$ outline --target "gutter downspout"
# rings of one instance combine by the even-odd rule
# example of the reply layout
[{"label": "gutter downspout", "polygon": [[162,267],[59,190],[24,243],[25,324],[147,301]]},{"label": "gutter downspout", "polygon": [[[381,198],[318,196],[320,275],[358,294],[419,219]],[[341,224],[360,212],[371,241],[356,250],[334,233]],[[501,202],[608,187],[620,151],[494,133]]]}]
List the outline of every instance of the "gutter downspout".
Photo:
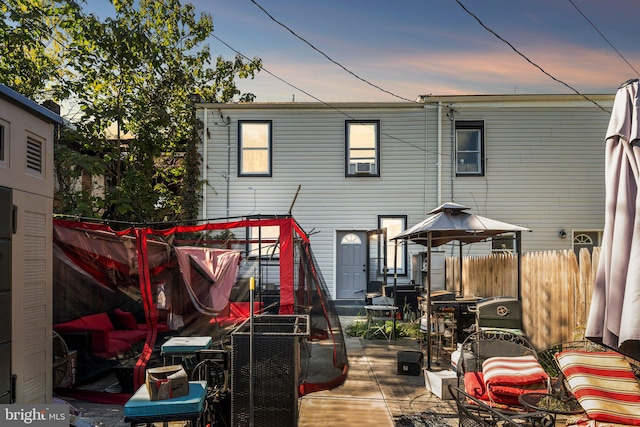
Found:
[{"label": "gutter downspout", "polygon": [[438,101],[437,106],[437,157],[438,155],[437,162],[437,206],[440,206],[442,203],[442,105],[441,101]]},{"label": "gutter downspout", "polygon": [[428,110],[427,105],[424,105],[425,119],[425,155],[424,174],[423,209],[423,216],[426,216],[428,205],[427,207],[428,201],[428,173],[429,171],[428,160]]},{"label": "gutter downspout", "polygon": [[455,176],[456,166],[455,159],[456,161],[455,152],[455,146],[454,117],[455,111],[453,107],[449,105],[449,112],[447,115],[450,121],[450,133],[451,155],[451,169],[450,173],[451,185],[451,197],[450,199],[453,203],[455,200],[454,192]]},{"label": "gutter downspout", "polygon": [[230,216],[230,174],[231,162],[230,155],[231,151],[230,134],[230,123],[231,121],[228,115],[226,121],[222,120],[225,122],[227,129],[227,163],[226,186],[226,215],[228,219]]},{"label": "gutter downspout", "polygon": [[208,148],[208,111],[205,106],[203,109],[203,135],[202,139],[203,143],[203,151],[202,174],[202,218],[206,219],[208,218],[207,211],[207,170]]}]

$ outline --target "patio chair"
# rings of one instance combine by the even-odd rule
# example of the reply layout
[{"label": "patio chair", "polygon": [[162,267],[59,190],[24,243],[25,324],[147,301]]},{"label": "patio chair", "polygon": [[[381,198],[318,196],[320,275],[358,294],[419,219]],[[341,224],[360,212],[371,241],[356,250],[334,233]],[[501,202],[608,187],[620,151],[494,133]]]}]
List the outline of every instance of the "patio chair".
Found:
[{"label": "patio chair", "polygon": [[573,415],[567,418],[566,425],[597,427],[601,425],[640,425],[640,368],[637,361],[628,358],[623,355],[591,341],[585,340],[557,344],[541,352],[540,357],[541,361],[551,374],[557,375],[556,388],[560,388],[560,394],[566,392],[573,394],[585,412],[579,415]]},{"label": "patio chair", "polygon": [[456,365],[459,379],[462,379],[467,372],[481,372],[483,363],[488,359],[492,357],[519,356],[534,355],[537,359],[537,352],[531,343],[523,336],[506,330],[498,329],[485,329],[485,330],[473,332],[464,340],[460,348],[460,358]]},{"label": "patio chair", "polygon": [[365,335],[365,339],[371,339],[378,335],[380,335],[389,342],[394,337],[393,326],[390,331],[387,331],[387,321],[393,321],[397,308],[393,304],[393,298],[381,296],[372,298],[372,304],[365,306],[366,314],[367,318],[366,323],[367,327]]},{"label": "patio chair", "polygon": [[508,417],[516,417],[520,420],[540,425],[553,424],[553,417],[545,413],[532,413],[519,402],[519,395],[532,392],[545,393],[549,390],[549,377],[537,361],[537,352],[528,340],[519,334],[504,330],[482,330],[470,334],[462,344],[460,350],[460,358],[457,364],[458,386],[475,400],[482,402],[480,409],[473,408],[481,412],[491,407],[490,413],[498,412]]},{"label": "patio chair", "polygon": [[455,402],[458,412],[460,427],[509,427],[532,426],[553,427],[553,420],[550,416],[546,417],[540,414],[533,420],[529,417],[523,417],[524,414],[514,414],[508,415],[489,406],[483,401],[472,396],[461,389],[451,384],[447,385],[450,394]]}]

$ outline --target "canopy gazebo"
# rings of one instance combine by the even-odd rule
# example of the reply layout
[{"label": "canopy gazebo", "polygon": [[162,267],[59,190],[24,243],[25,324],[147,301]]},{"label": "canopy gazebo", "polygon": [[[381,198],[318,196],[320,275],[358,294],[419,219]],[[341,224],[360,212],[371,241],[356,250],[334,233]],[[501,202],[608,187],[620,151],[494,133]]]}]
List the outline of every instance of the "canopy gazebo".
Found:
[{"label": "canopy gazebo", "polygon": [[[455,241],[459,241],[460,257],[460,294],[463,295],[462,270],[462,245],[484,241],[504,233],[515,233],[516,251],[518,255],[518,300],[521,300],[521,231],[531,231],[527,228],[503,222],[467,212],[469,208],[463,205],[451,202],[447,202],[432,210],[427,218],[390,239],[395,241],[396,246],[400,240],[410,241],[427,247],[427,265],[431,266],[431,249]],[[430,296],[431,292],[431,268],[427,269],[427,288],[426,292],[427,306],[431,306]],[[429,329],[427,344],[427,368],[430,369],[431,357],[431,333]],[[397,275],[394,275],[394,287],[397,281]]]}]

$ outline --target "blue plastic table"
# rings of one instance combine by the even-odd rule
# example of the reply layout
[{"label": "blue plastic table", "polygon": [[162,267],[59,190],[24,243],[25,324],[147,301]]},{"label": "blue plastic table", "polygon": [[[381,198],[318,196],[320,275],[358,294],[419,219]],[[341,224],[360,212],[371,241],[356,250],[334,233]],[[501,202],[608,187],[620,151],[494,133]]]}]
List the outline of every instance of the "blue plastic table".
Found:
[{"label": "blue plastic table", "polygon": [[144,383],[124,405],[124,421],[129,422],[132,427],[138,424],[146,424],[175,421],[191,421],[192,423],[199,420],[202,416],[205,405],[205,400],[207,393],[206,381],[189,381],[189,394],[185,396],[161,400],[151,401],[149,395],[146,385]]},{"label": "blue plastic table", "polygon": [[161,347],[161,354],[163,357],[164,364],[167,364],[167,360],[169,357],[173,365],[175,358],[179,358],[182,363],[188,358],[194,356],[197,350],[202,350],[209,349],[212,344],[212,338],[209,336],[184,337],[178,336],[168,339]]}]

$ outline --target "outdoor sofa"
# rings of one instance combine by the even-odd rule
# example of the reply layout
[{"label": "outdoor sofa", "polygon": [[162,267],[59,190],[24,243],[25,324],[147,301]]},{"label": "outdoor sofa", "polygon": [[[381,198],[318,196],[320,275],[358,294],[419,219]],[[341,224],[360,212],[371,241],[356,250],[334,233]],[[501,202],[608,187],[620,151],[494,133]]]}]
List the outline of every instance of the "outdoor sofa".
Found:
[{"label": "outdoor sofa", "polygon": [[[83,316],[73,320],[53,325],[53,329],[66,340],[77,340],[79,335],[84,337],[85,344],[88,348],[91,355],[98,358],[107,359],[127,354],[136,343],[143,342],[146,338],[148,325],[137,321],[133,313],[116,309],[109,313],[104,312]],[[165,324],[157,324],[158,332],[167,332],[170,328]]]}]

